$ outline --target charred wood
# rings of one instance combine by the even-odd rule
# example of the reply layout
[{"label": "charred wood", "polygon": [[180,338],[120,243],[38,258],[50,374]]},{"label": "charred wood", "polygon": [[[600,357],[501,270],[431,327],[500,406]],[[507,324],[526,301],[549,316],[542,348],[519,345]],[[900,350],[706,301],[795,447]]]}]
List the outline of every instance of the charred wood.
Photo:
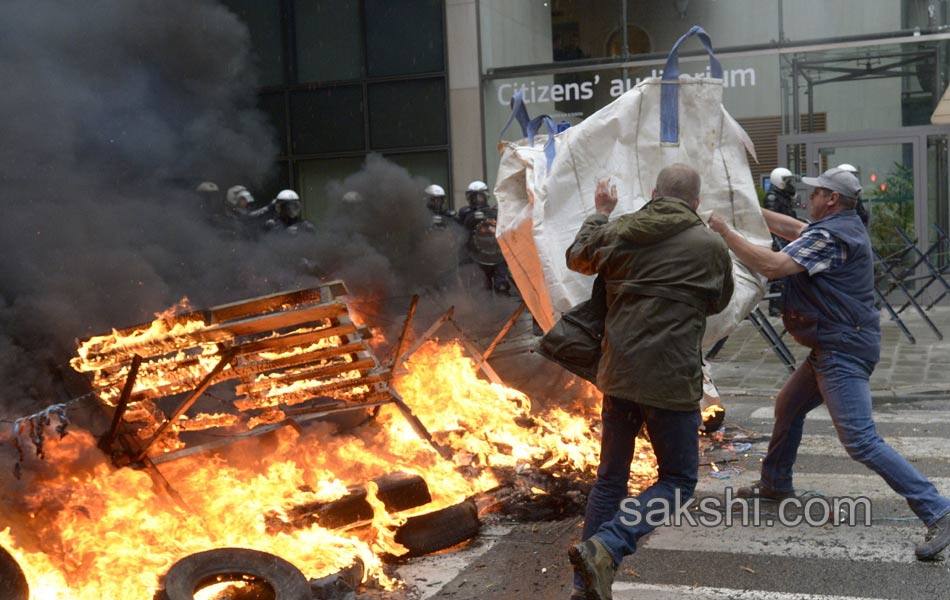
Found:
[{"label": "charred wood", "polygon": [[[284,521],[273,515],[268,515],[266,519],[269,527],[276,530],[284,530],[309,527],[314,524],[327,529],[335,529],[372,519],[374,514],[372,507],[366,499],[368,493],[365,486],[352,486],[347,495],[329,502],[315,502],[296,506],[286,511],[290,521]],[[427,504],[432,500],[428,487],[423,478],[417,475],[401,473],[393,473],[373,480],[378,487],[377,498],[382,501],[388,512],[395,513]]]}]

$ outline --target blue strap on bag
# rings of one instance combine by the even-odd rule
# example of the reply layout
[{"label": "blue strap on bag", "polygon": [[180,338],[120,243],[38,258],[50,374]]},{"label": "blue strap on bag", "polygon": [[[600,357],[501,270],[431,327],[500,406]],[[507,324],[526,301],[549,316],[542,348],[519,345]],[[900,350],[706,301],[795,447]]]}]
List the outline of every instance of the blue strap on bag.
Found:
[{"label": "blue strap on bag", "polygon": [[512,111],[507,120],[499,135],[499,140],[515,119],[517,120],[522,129],[522,133],[526,138],[528,135],[528,128],[530,120],[523,98],[523,92],[519,90],[512,97],[509,103]]},{"label": "blue strap on bag", "polygon": [[555,143],[555,135],[558,131],[553,119],[547,115],[541,115],[533,119],[529,118],[523,98],[523,92],[519,90],[513,96],[510,102],[512,112],[499,135],[499,140],[513,121],[517,120],[522,130],[523,135],[528,138],[530,145],[534,146],[534,138],[542,125],[548,130],[548,139],[544,147],[544,151],[546,158],[547,168],[550,168],[556,154]]},{"label": "blue strap on bag", "polygon": [[678,50],[681,44],[689,37],[696,35],[704,47],[710,59],[710,73],[713,78],[722,78],[722,67],[714,53],[709,35],[701,26],[693,26],[688,32],[678,39],[670,51],[663,72],[661,90],[661,143],[679,144],[679,63]]}]

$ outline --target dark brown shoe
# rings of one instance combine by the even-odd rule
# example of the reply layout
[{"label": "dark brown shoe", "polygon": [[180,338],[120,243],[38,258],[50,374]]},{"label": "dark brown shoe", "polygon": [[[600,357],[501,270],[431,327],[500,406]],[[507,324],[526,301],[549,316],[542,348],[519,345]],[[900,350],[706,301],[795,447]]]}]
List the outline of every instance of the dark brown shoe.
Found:
[{"label": "dark brown shoe", "polygon": [[935,560],[942,551],[948,546],[950,546],[950,512],[928,528],[928,532],[925,536],[925,541],[915,547],[915,555],[920,560]]},{"label": "dark brown shoe", "polygon": [[586,600],[612,600],[612,586],[617,567],[610,553],[599,539],[592,537],[586,541],[572,546],[569,550],[569,557],[577,572],[581,574],[585,584]]},{"label": "dark brown shoe", "polygon": [[796,497],[795,491],[778,491],[766,486],[761,481],[757,481],[746,487],[740,487],[736,489],[736,497],[743,498],[760,498],[779,502],[783,500]]}]

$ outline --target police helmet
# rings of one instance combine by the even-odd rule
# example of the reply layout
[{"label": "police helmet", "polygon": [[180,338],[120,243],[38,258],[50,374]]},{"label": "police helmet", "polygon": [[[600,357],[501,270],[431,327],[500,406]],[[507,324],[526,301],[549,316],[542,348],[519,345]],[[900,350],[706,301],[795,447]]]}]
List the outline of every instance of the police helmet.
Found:
[{"label": "police helmet", "polygon": [[466,199],[470,206],[483,206],[487,205],[488,193],[489,195],[488,186],[483,181],[477,180],[470,183],[466,190]]},{"label": "police helmet", "polygon": [[772,170],[769,179],[772,186],[779,190],[790,191],[792,188],[792,182],[794,175],[791,171],[786,168],[780,167]]}]

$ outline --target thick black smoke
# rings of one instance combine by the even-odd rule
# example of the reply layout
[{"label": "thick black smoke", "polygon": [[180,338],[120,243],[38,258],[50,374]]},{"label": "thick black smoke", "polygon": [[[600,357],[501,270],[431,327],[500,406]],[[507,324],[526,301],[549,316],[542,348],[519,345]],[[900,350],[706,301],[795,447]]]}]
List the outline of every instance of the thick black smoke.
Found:
[{"label": "thick black smoke", "polygon": [[[278,232],[242,237],[201,213],[194,189],[198,181],[211,180],[224,189],[238,183],[254,190],[272,170],[277,146],[265,116],[255,108],[257,81],[247,27],[234,15],[211,0],[6,0],[0,6],[0,188],[4,200],[0,234],[0,413],[24,413],[65,399],[58,374],[75,350],[75,339],[146,321],[187,295],[199,307],[314,284],[317,277],[342,277],[354,293],[392,300],[384,305],[405,310],[407,295],[431,283],[427,267],[432,250],[419,242],[429,221],[420,196],[425,183],[380,158],[370,157],[365,170],[327,191],[332,217],[316,225],[316,235],[286,236]],[[344,203],[344,193],[358,191],[361,203]]]},{"label": "thick black smoke", "polygon": [[5,210],[0,225],[0,383],[5,407],[41,406],[59,399],[50,369],[64,364],[77,339],[111,326],[140,322],[188,293],[200,301],[241,288],[264,289],[246,267],[246,254],[237,243],[227,244],[198,215],[192,189],[201,179],[254,184],[264,179],[276,149],[266,119],[256,110],[248,30],[232,13],[209,1],[94,0],[81,3],[50,0],[11,0],[0,4],[0,76],[5,85],[0,97],[0,186]]}]

